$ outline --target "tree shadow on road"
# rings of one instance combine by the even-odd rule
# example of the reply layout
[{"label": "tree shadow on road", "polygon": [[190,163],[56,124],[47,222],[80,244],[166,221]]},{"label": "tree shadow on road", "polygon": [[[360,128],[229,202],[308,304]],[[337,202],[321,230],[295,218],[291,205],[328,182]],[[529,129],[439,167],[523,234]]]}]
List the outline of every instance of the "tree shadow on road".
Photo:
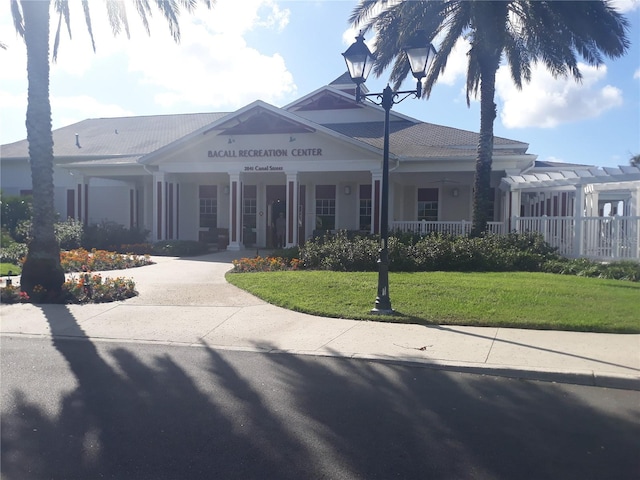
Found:
[{"label": "tree shadow on road", "polygon": [[[286,455],[278,456],[267,440],[270,435],[279,437],[279,446],[287,448],[287,454],[304,459],[305,452],[297,448],[298,442],[287,435],[287,430],[260,405],[259,396],[221,357],[216,367],[225,372],[225,378],[235,378],[223,387],[214,384],[208,374],[205,381],[193,377],[171,354],[173,348],[160,346],[143,355],[144,345],[113,348],[112,344],[56,337],[56,325],[73,323],[71,318],[60,319],[60,310],[42,306],[53,332],[52,345],[65,360],[77,384],[76,388],[61,397],[55,416],[19,388],[13,392],[14,410],[2,414],[2,478],[6,480],[47,479],[88,479],[107,478],[130,479],[247,478],[266,478],[301,479],[304,473],[285,463]],[[231,411],[226,405],[243,402],[245,412]],[[82,336],[82,328],[75,322],[75,331],[65,330],[65,335]],[[243,418],[253,419],[253,431],[243,427]]]},{"label": "tree shadow on road", "polygon": [[637,407],[637,392],[623,391],[614,392],[627,399],[626,405],[636,405],[632,411],[624,411],[613,395],[602,403],[602,396],[592,398],[584,392],[596,388],[447,372],[416,366],[339,358],[314,358],[284,354],[271,354],[266,357],[274,364],[276,381],[288,385],[292,402],[291,411],[304,413],[298,421],[314,426],[318,444],[331,444],[335,463],[342,465],[342,470],[358,473],[351,478],[427,478],[574,479],[635,478],[640,469],[637,457],[640,435],[640,411]]},{"label": "tree shadow on road", "polygon": [[280,479],[501,478],[632,478],[630,472],[638,473],[637,450],[640,432],[638,410],[622,411],[613,396],[609,402],[587,401],[575,394],[581,387],[501,379],[359,360],[245,352],[137,344],[125,345],[57,337],[57,325],[64,325],[64,335],[83,336],[82,330],[69,311],[42,306],[53,333],[52,344],[71,372],[75,386],[61,395],[53,411],[18,386],[13,392],[13,408],[2,415],[2,478],[7,480],[50,479]]}]

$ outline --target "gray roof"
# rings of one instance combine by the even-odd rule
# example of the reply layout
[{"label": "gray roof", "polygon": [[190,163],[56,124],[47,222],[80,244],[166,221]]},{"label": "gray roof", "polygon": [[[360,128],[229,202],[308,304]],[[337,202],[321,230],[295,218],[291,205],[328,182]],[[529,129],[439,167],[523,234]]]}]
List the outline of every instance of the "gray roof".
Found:
[{"label": "gray roof", "polygon": [[[423,158],[427,156],[450,157],[454,156],[475,155],[479,137],[478,133],[434,124],[403,120],[390,122],[390,153],[402,157],[408,157]],[[369,122],[365,123],[335,124],[324,125],[328,128],[376,147],[382,149],[383,145],[384,122]],[[525,154],[529,144],[499,137],[494,137],[494,155],[502,153]]]},{"label": "gray roof", "polygon": [[[55,159],[77,160],[93,158],[126,157],[139,157],[155,151],[183,137],[208,125],[226,115],[228,113],[200,113],[198,114],[184,114],[88,119],[53,131],[54,153]],[[28,144],[27,139],[1,146],[0,154],[1,158],[28,158]],[[76,133],[78,137],[78,145],[76,145]]]},{"label": "gray roof", "polygon": [[[135,164],[140,157],[150,154],[192,133],[206,128],[229,113],[200,113],[196,114],[185,114],[89,119],[53,131],[54,145],[54,155],[57,163],[73,163],[79,166],[92,164],[113,165]],[[390,126],[390,153],[397,157],[420,160],[429,157],[445,158],[464,157],[475,157],[479,135],[474,132],[422,122],[414,119],[395,117]],[[384,121],[352,123],[328,124],[323,127],[383,150]],[[495,136],[494,143],[494,155],[525,155],[529,144]],[[28,158],[28,143],[24,140],[0,147],[0,156],[3,160]]]}]

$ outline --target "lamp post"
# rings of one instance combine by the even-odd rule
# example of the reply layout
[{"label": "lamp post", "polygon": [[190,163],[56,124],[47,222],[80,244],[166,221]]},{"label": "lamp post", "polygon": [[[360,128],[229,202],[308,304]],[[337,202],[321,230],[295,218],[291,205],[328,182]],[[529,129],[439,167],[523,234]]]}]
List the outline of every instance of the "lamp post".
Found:
[{"label": "lamp post", "polygon": [[[389,134],[390,112],[393,105],[401,102],[410,96],[421,97],[422,89],[422,81],[436,53],[435,49],[431,43],[425,42],[404,48],[410,64],[411,71],[417,82],[416,90],[394,92],[389,85],[380,93],[361,93],[361,86],[366,80],[375,61],[375,56],[365,44],[363,35],[360,33],[353,44],[343,53],[351,79],[356,85],[356,103],[369,99],[372,103],[382,106],[385,112],[381,196],[380,246],[378,264],[378,284],[377,295],[372,313],[385,315],[393,313],[389,293],[388,268],[388,217],[389,177]],[[378,101],[370,99],[374,96]]]}]

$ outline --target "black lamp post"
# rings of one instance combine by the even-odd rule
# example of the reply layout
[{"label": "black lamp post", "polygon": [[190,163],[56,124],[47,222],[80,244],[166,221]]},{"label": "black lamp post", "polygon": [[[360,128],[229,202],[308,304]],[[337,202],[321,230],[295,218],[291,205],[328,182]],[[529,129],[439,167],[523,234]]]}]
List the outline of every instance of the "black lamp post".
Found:
[{"label": "black lamp post", "polygon": [[378,286],[376,301],[371,313],[382,314],[393,314],[389,293],[388,270],[388,233],[389,159],[389,131],[390,111],[393,105],[401,102],[410,96],[421,97],[422,89],[422,81],[436,53],[434,46],[427,42],[413,46],[409,46],[404,49],[410,64],[412,73],[418,82],[415,90],[394,92],[389,85],[380,93],[361,93],[361,86],[366,80],[375,61],[375,56],[370,51],[364,42],[364,38],[360,32],[353,44],[343,53],[351,79],[356,85],[356,103],[371,97],[376,97],[378,101],[370,100],[374,104],[382,106],[385,112],[384,131],[383,164],[381,192],[381,213]]}]

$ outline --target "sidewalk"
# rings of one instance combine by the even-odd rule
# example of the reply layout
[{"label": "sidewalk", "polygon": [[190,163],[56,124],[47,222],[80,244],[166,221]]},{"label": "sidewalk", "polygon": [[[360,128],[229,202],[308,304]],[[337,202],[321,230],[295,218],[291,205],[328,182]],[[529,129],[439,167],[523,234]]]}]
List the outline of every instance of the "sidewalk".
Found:
[{"label": "sidewalk", "polygon": [[124,276],[135,280],[140,296],[121,302],[92,305],[0,305],[0,334],[5,335],[25,335],[88,338],[97,341],[124,341],[187,345],[252,351],[355,358],[407,363],[445,370],[640,390],[640,335],[627,335],[546,331],[483,327],[426,326],[315,317],[275,307],[227,283],[223,276],[231,267],[231,259],[256,254],[252,251],[239,252],[223,252],[192,258],[155,257],[156,265],[103,273],[109,277]]}]

